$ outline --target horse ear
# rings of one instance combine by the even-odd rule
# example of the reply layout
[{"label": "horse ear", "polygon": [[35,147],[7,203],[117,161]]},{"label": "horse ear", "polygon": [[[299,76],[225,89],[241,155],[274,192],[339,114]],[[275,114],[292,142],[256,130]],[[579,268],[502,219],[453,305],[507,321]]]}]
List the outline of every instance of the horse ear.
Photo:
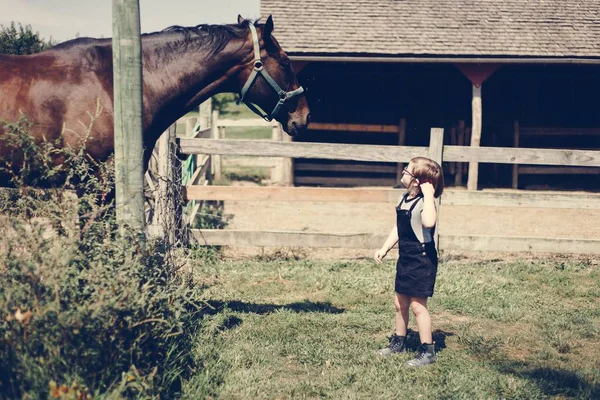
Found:
[{"label": "horse ear", "polygon": [[242,16],[238,14],[238,24],[242,24],[245,20]]},{"label": "horse ear", "polygon": [[269,16],[265,24],[265,26],[263,32],[263,37],[267,38],[271,37],[274,27],[272,15],[269,15]]}]

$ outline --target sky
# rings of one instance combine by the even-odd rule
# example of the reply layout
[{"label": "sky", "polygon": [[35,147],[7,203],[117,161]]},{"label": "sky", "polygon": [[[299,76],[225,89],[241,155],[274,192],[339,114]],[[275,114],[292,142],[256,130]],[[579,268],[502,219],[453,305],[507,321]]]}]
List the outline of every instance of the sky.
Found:
[{"label": "sky", "polygon": [[[33,31],[38,32],[41,38],[47,40],[51,38],[60,42],[78,37],[112,38],[112,0],[0,0],[0,25],[8,26],[12,21],[26,25],[31,25]],[[159,31],[172,25],[191,26],[207,23],[211,24],[236,23],[238,14],[249,19],[259,18],[260,0],[140,0],[141,30],[144,33]]]}]

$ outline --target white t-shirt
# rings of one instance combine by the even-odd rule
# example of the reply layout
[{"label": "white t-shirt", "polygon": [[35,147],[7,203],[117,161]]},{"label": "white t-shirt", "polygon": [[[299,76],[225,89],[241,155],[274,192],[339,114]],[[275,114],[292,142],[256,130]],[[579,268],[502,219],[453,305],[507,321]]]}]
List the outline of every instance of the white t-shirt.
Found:
[{"label": "white t-shirt", "polygon": [[[417,202],[411,214],[411,226],[418,240],[422,243],[427,243],[433,241],[433,235],[435,227],[431,228],[425,228],[422,223],[421,214],[423,210],[424,201],[422,196],[418,196],[413,198],[408,198],[401,203],[400,210],[409,210],[413,205],[415,201]],[[400,203],[405,194],[400,195],[399,203]]]}]

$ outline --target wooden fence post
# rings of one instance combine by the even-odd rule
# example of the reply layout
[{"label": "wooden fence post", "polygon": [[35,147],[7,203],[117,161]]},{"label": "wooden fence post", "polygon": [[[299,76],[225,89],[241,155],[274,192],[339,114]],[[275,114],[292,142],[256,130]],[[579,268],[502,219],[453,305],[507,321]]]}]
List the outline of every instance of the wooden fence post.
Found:
[{"label": "wooden fence post", "polygon": [[[212,176],[215,181],[220,181],[222,176],[222,170],[221,155],[213,154],[211,158]],[[218,125],[219,115],[219,110],[212,110],[211,133],[211,139],[220,139],[220,130]]]},{"label": "wooden fence post", "polygon": [[[436,161],[442,168],[443,152],[444,128],[431,128],[429,149],[428,154],[429,158]],[[434,237],[434,241],[439,251],[439,227],[440,205],[441,198],[436,199],[437,215],[438,219],[437,219],[435,232]],[[443,167],[442,172],[443,174]]]},{"label": "wooden fence post", "polygon": [[113,29],[112,50],[113,58],[114,118],[116,214],[118,223],[130,226],[137,232],[142,232],[144,227],[144,184],[142,130],[142,78],[139,0],[113,0]]},{"label": "wooden fence post", "polygon": [[[276,158],[272,160],[276,163],[271,169],[271,181],[274,183],[281,183],[283,174],[283,158]],[[279,131],[279,125],[272,125],[272,141],[281,141],[282,138]]]},{"label": "wooden fence post", "polygon": [[176,210],[174,194],[172,190],[172,185],[181,184],[175,181],[173,172],[174,168],[172,160],[171,136],[175,135],[176,122],[166,131],[161,135],[158,141],[158,193],[155,204],[156,208],[155,219],[159,235],[165,239],[168,243],[172,244],[175,242],[176,220]]},{"label": "wooden fence post", "polygon": [[[283,157],[275,160],[275,165],[272,170],[271,179],[283,186],[293,186],[293,158]],[[285,142],[291,142],[292,138],[283,131],[281,124],[277,124],[272,127],[272,138],[274,141]]]}]

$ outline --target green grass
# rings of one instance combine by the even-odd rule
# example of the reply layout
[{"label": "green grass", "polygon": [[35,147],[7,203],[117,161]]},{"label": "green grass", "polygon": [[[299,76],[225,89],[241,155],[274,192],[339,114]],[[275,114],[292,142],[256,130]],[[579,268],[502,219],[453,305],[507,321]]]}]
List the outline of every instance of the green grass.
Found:
[{"label": "green grass", "polygon": [[[195,267],[204,281],[208,303],[213,307],[197,350],[205,368],[186,385],[186,398],[216,397],[223,398],[420,398],[428,399],[555,398],[598,398],[600,394],[600,274],[597,263],[540,261],[470,263],[451,261],[441,264],[435,296],[430,302],[439,359],[437,364],[418,370],[405,369],[402,365],[410,354],[378,359],[374,354],[393,329],[393,282],[394,264],[390,261],[381,265],[367,261],[345,262],[315,262],[289,258],[264,257],[260,261],[200,263]],[[410,341],[416,345],[417,335],[414,331]]]},{"label": "green grass", "polygon": [[225,99],[226,102],[220,113],[220,118],[227,119],[239,119],[256,118],[260,118],[244,104],[237,105],[235,101],[237,97],[231,94],[219,94],[215,96],[221,99]]},{"label": "green grass", "polygon": [[263,180],[270,179],[271,175],[271,169],[267,167],[262,167],[246,166],[241,165],[237,166],[227,166],[223,168],[223,173],[225,177],[224,182],[217,182],[217,184],[226,184],[230,183],[234,181],[246,181],[253,182],[258,184],[262,184]]},{"label": "green grass", "polygon": [[272,139],[272,133],[271,128],[257,127],[227,127],[225,133],[225,139]]}]

